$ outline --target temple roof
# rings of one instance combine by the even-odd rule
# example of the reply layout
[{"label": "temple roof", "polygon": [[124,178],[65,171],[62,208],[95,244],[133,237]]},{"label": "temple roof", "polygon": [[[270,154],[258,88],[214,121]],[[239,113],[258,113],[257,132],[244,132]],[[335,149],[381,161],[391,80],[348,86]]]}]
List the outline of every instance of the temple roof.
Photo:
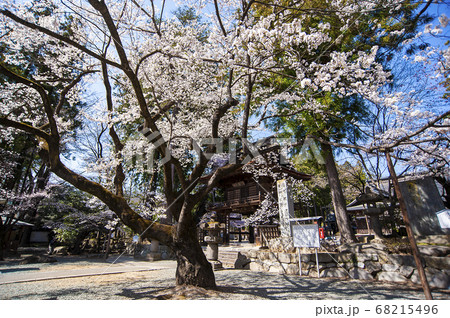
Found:
[{"label": "temple roof", "polygon": [[[223,187],[236,182],[249,180],[253,179],[253,175],[249,172],[243,171],[243,167],[240,167],[234,172],[226,176],[220,180],[219,184]],[[275,172],[280,173],[284,173],[291,177],[292,177],[298,180],[309,180],[313,177],[311,175],[302,173],[294,169],[284,166],[280,165],[273,168]],[[201,177],[201,182],[206,182],[211,178],[212,174]],[[272,180],[272,176],[259,176],[259,178],[264,179],[268,179]]]}]

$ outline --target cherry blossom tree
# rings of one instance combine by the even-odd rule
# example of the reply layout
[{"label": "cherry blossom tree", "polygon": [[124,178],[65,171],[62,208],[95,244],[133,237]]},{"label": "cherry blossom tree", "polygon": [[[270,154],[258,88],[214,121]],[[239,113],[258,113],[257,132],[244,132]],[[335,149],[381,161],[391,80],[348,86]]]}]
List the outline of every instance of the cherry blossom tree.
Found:
[{"label": "cherry blossom tree", "polygon": [[449,119],[447,90],[448,86],[448,64],[446,56],[448,51],[448,26],[448,18],[443,14],[437,18],[435,23],[426,24],[414,38],[408,40],[406,44],[422,48],[414,54],[407,54],[404,50],[388,64],[394,77],[394,81],[383,89],[383,102],[374,102],[370,104],[371,116],[374,120],[371,125],[361,128],[367,138],[364,150],[370,150],[370,154],[357,148],[353,149],[371,179],[375,182],[384,176],[386,164],[383,160],[381,151],[377,157],[376,149],[391,149],[393,157],[397,163],[399,176],[406,173],[413,174],[428,174],[438,178],[445,178],[449,172],[448,123]]},{"label": "cherry blossom tree", "polygon": [[[143,238],[160,241],[172,249],[177,259],[176,283],[215,287],[214,273],[198,242],[193,210],[218,184],[223,177],[241,167],[253,153],[245,141],[237,159],[213,169],[208,165],[212,154],[222,152],[222,140],[238,137],[247,138],[254,127],[252,118],[262,118],[269,112],[287,116],[291,113],[275,105],[281,101],[288,103],[302,101],[301,108],[320,113],[327,108],[315,96],[327,92],[348,96],[356,94],[373,99],[380,99],[379,90],[390,76],[376,60],[377,46],[367,51],[343,52],[330,49],[334,40],[329,23],[316,23],[304,28],[306,19],[321,16],[324,11],[335,12],[344,27],[357,22],[358,14],[377,10],[381,6],[393,11],[402,4],[396,0],[370,1],[329,1],[326,8],[313,8],[291,19],[283,19],[302,9],[302,2],[264,16],[256,14],[256,1],[188,1],[210,24],[193,19],[189,22],[163,18],[163,8],[157,8],[156,2],[134,0],[117,2],[99,0],[77,1],[46,1],[19,4],[7,0],[0,9],[2,43],[7,48],[0,63],[0,72],[6,83],[1,88],[0,125],[30,134],[39,142],[41,157],[55,175],[79,189],[97,197],[129,227]],[[92,173],[103,176],[93,180],[90,175],[77,172],[64,161],[65,144],[77,143],[67,135],[75,119],[96,121],[108,127],[110,145]],[[175,221],[174,225],[163,224],[141,215],[139,206],[133,206],[125,191],[129,182],[127,175],[137,169],[150,174],[156,170],[162,177],[158,192],[163,193],[167,211]],[[20,72],[13,65],[29,62],[20,52],[29,45],[43,47],[38,59],[57,76],[51,76],[43,70],[30,74]],[[102,94],[103,98],[81,117],[66,116],[71,106],[89,98],[93,94]],[[292,89],[281,91],[273,85],[266,85],[275,74],[291,81]],[[25,107],[17,92],[28,99],[29,112],[11,112],[12,108]],[[33,9],[52,8],[47,15],[35,16]],[[209,172],[211,176],[206,183],[200,183],[200,177]],[[315,58],[322,52],[326,58]],[[142,162],[138,168],[135,160]]]},{"label": "cherry blossom tree", "polygon": [[[0,130],[1,141],[0,145],[2,153],[1,160],[2,171],[0,180],[0,198],[2,199],[0,229],[0,239],[3,239],[3,234],[9,230],[19,219],[34,223],[39,202],[46,196],[45,189],[50,176],[50,171],[47,166],[38,156],[39,147],[37,141],[33,136],[18,130],[2,128]],[[49,55],[54,59],[59,59],[61,52],[57,50],[49,52],[43,43],[35,43],[28,41],[26,45],[7,46],[2,42],[0,54],[3,65],[15,70],[16,73],[22,76],[36,76],[38,81],[43,74],[49,77],[56,78],[61,74],[61,70],[56,71],[44,63],[45,57]],[[36,100],[35,95],[25,88],[18,84],[11,90],[1,90],[7,94],[2,94],[2,105],[9,105],[7,110],[11,117],[16,117],[27,123],[44,123],[37,111],[39,107],[35,104]],[[66,108],[66,113],[62,116],[65,118],[72,117],[70,129],[75,127],[79,124],[76,117],[80,104],[74,103]],[[45,7],[41,6],[34,8],[34,15],[38,18],[44,18],[52,12],[52,6]],[[56,97],[56,89],[48,88],[51,98]],[[8,79],[0,75],[0,80],[4,86]],[[29,228],[25,232],[25,242],[31,233]],[[69,129],[67,135],[74,135]],[[67,25],[63,27],[68,32]],[[59,86],[54,82],[52,86]]]}]

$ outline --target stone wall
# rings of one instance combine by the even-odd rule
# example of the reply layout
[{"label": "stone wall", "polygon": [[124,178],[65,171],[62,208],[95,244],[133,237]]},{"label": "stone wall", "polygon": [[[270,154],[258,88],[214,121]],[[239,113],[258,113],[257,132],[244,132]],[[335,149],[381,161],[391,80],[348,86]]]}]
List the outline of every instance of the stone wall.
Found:
[{"label": "stone wall", "polygon": [[[398,283],[410,282],[420,285],[420,281],[413,256],[409,255],[389,254],[383,244],[356,244],[351,246],[343,246],[340,252],[328,253],[322,250],[318,254],[320,277],[330,277],[351,278],[363,280],[377,280]],[[287,242],[279,242],[270,249],[247,251],[246,256],[250,261],[248,268],[254,271],[261,271],[292,275],[299,275],[299,259],[295,248]],[[449,289],[450,263],[450,248],[443,246],[430,246],[421,248],[425,270],[430,286],[443,289]],[[317,277],[316,260],[315,253],[307,249],[302,249],[301,255],[302,275],[313,277]]]}]

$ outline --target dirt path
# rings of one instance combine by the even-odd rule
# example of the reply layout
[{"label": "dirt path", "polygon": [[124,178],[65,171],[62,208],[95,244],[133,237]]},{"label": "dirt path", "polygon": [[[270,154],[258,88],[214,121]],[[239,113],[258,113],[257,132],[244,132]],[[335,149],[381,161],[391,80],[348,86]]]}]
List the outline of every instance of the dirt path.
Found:
[{"label": "dirt path", "polygon": [[[215,272],[218,288],[214,290],[189,287],[175,287],[176,261],[145,262],[137,261],[130,257],[122,257],[114,264],[110,264],[115,261],[113,257],[106,262],[102,260],[67,257],[59,259],[57,263],[47,264],[30,264],[26,265],[0,264],[0,299],[75,299],[80,300],[97,299],[216,299],[253,300],[320,299],[424,299],[423,292],[417,286],[340,279],[314,278],[255,272],[244,270],[220,270]],[[450,299],[450,291],[435,290],[432,295],[437,299]]]}]

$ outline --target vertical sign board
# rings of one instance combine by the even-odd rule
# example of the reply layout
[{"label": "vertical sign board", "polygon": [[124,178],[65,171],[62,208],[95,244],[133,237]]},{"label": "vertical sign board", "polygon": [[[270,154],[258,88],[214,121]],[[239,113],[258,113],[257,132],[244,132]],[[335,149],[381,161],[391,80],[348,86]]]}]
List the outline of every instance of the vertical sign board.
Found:
[{"label": "vertical sign board", "polygon": [[290,194],[290,188],[286,180],[282,179],[277,181],[277,185],[278,201],[279,209],[280,225],[281,237],[291,237],[291,228],[289,219],[294,217],[294,209],[292,200]]},{"label": "vertical sign board", "polygon": [[299,264],[300,277],[302,274],[301,257],[299,248],[305,247],[310,248],[315,248],[317,272],[318,277],[320,277],[319,272],[319,266],[317,249],[320,247],[320,243],[319,230],[318,224],[311,224],[303,225],[293,225],[292,228],[293,236],[293,240],[294,246],[298,248]]}]

